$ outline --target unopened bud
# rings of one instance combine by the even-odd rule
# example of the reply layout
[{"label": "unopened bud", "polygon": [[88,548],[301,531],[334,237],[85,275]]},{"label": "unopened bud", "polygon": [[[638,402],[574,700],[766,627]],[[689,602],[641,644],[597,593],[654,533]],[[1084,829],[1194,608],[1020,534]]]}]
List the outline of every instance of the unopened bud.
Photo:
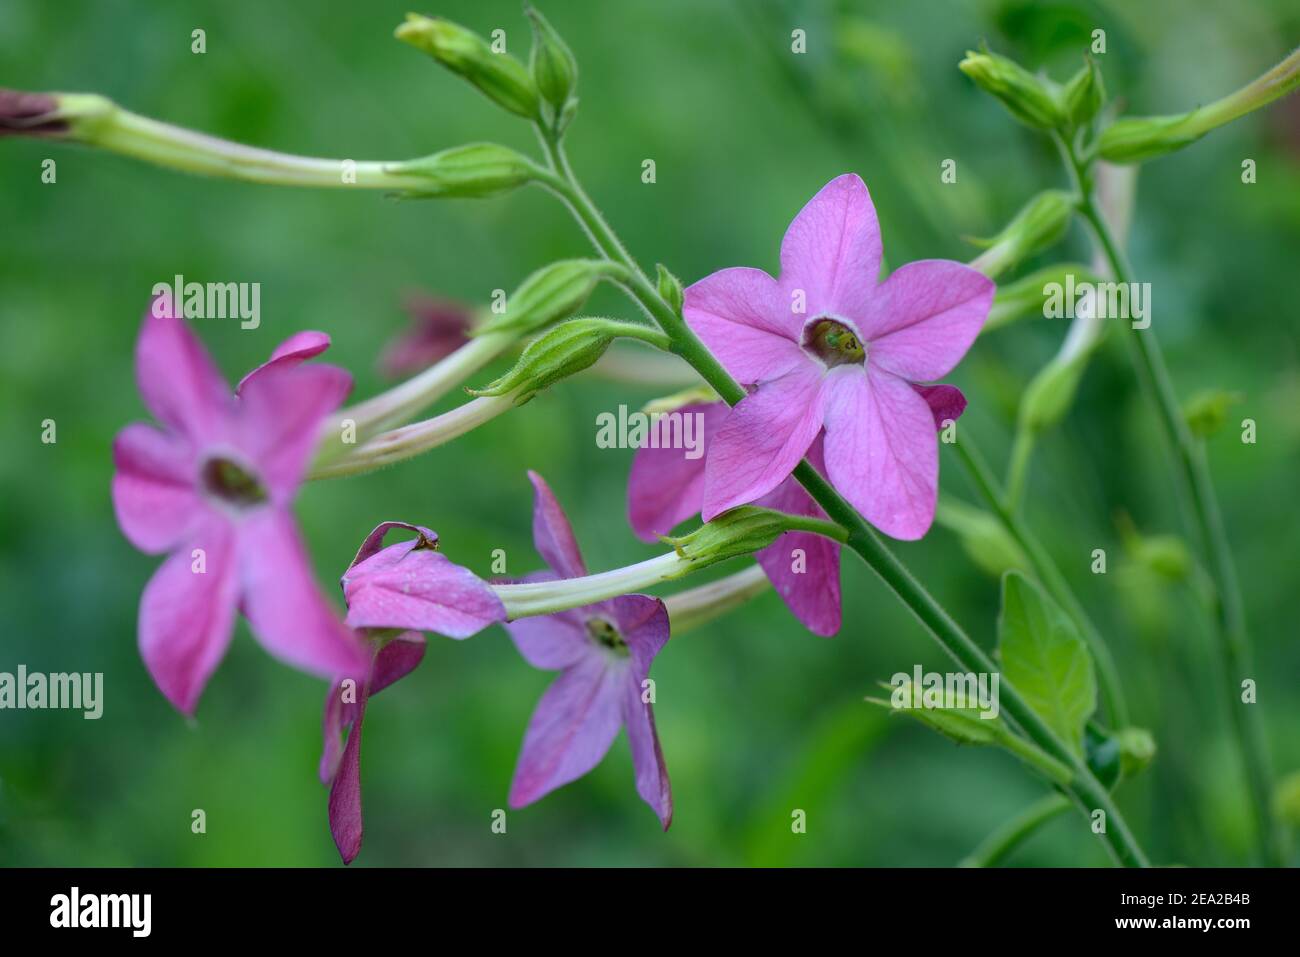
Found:
[{"label": "unopened bud", "polygon": [[968,51],[966,57],[959,64],[959,68],[979,86],[999,100],[1017,119],[1034,128],[1051,130],[1061,126],[1065,118],[1058,87],[1049,80],[1035,76],[1008,58],[987,52]]},{"label": "unopened bud", "polygon": [[537,118],[539,105],[537,89],[528,71],[520,61],[505,53],[494,53],[486,40],[474,32],[445,19],[408,14],[407,20],[394,31],[397,38],[427,53],[441,64],[462,77],[508,111],[529,119]]},{"label": "unopened bud", "polygon": [[992,238],[970,240],[987,250],[972,265],[989,275],[995,275],[1056,243],[1064,235],[1076,205],[1075,197],[1070,193],[1060,190],[1046,190],[1030,200],[1001,232]]},{"label": "unopened bud", "polygon": [[1023,551],[1001,522],[989,512],[942,495],[938,501],[935,518],[936,522],[956,534],[967,556],[980,568],[997,579],[1010,570],[1028,568],[1028,563]]},{"label": "unopened bud", "polygon": [[1153,761],[1157,751],[1155,740],[1149,731],[1143,728],[1131,727],[1119,730],[1114,736],[1118,743],[1120,750],[1121,769],[1124,777],[1131,777],[1143,770]]},{"label": "unopened bud", "polygon": [[751,554],[769,546],[781,535],[791,528],[791,517],[780,512],[755,506],[742,506],[726,511],[694,531],[679,537],[663,537],[664,541],[672,545],[678,555],[692,563],[696,567],[702,567],[735,557]]},{"label": "unopened bud", "polygon": [[531,22],[534,36],[530,57],[530,70],[539,93],[560,115],[576,89],[578,68],[571,50],[557,32],[535,7],[529,5],[525,11]]},{"label": "unopened bud", "polygon": [[533,181],[539,173],[537,166],[525,156],[509,148],[491,143],[478,143],[454,147],[426,157],[389,166],[386,171],[394,174],[419,177],[423,185],[405,191],[404,195],[415,197],[449,197],[480,198],[499,194]]},{"label": "unopened bud", "polygon": [[648,415],[668,413],[679,410],[692,405],[705,405],[720,402],[720,398],[713,388],[705,384],[701,384],[669,395],[650,400],[640,410]]},{"label": "unopened bud", "polygon": [[677,316],[681,314],[684,298],[683,289],[680,280],[661,263],[657,267],[657,286],[659,294],[670,307]]},{"label": "unopened bud", "polygon": [[1098,140],[1098,150],[1102,159],[1115,163],[1134,163],[1158,157],[1185,147],[1200,138],[1204,131],[1198,131],[1191,125],[1192,113],[1174,116],[1138,117],[1120,119],[1106,128]]},{"label": "unopened bud", "polygon": [[1042,316],[1053,286],[1064,290],[1068,277],[1072,276],[1075,286],[1085,282],[1099,282],[1098,277],[1086,266],[1080,264],[1058,263],[1041,268],[1016,281],[998,286],[988,318],[981,330],[981,335],[1024,318]]},{"label": "unopened bud", "polygon": [[1243,396],[1239,393],[1228,392],[1220,389],[1200,392],[1187,401],[1184,407],[1184,415],[1189,427],[1195,436],[1204,438],[1209,437],[1220,431],[1226,425],[1228,410],[1232,405],[1243,401]]},{"label": "unopened bud", "polygon": [[1096,116],[1105,101],[1105,94],[1100,70],[1095,61],[1089,57],[1084,65],[1065,85],[1062,92],[1062,98],[1065,112],[1069,122],[1075,126],[1080,126],[1089,122]]},{"label": "unopened bud", "polygon": [[506,301],[506,311],[493,317],[476,331],[475,335],[505,331],[523,335],[537,331],[568,317],[582,307],[599,281],[603,279],[617,280],[627,275],[625,267],[611,261],[578,259],[555,262],[532,273]]},{"label": "unopened bud", "polygon": [[1072,405],[1087,357],[1086,352],[1070,359],[1053,358],[1035,376],[1022,396],[1019,413],[1021,423],[1032,432],[1041,433],[1060,422]]},{"label": "unopened bud", "polygon": [[579,318],[560,323],[530,343],[524,350],[513,368],[483,389],[466,391],[475,396],[496,396],[512,394],[516,406],[527,402],[539,392],[556,382],[589,368],[602,356],[622,327],[620,323],[605,318]]}]

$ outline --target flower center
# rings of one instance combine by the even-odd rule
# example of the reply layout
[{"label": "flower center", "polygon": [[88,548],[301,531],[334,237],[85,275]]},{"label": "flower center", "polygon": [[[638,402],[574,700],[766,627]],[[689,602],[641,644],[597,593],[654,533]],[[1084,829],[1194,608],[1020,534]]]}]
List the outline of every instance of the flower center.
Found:
[{"label": "flower center", "polygon": [[625,641],[616,627],[606,619],[598,617],[591,617],[586,620],[586,628],[589,635],[596,643],[611,650],[627,654],[628,650]]},{"label": "flower center", "polygon": [[257,478],[242,465],[230,459],[215,457],[206,461],[202,467],[200,476],[202,488],[215,499],[234,506],[245,508],[264,502],[267,497],[265,490]]},{"label": "flower center", "polygon": [[830,368],[848,364],[864,365],[867,350],[865,345],[854,331],[839,321],[825,317],[814,320],[805,327],[802,347]]}]

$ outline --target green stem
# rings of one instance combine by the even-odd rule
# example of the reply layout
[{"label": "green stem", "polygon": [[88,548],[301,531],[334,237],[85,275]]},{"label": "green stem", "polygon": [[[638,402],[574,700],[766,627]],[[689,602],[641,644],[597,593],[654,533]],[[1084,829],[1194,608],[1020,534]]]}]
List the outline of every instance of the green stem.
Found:
[{"label": "green stem", "polygon": [[1096,665],[1103,704],[1111,727],[1121,728],[1127,726],[1129,718],[1117,667],[1108,646],[1054,561],[1018,514],[1006,504],[1007,495],[1000,491],[990,469],[969,441],[960,440],[952,446],[984,502],[1025,553],[1038,577],[1050,594],[1075,622],[1088,643]]},{"label": "green stem", "polygon": [[1012,851],[1041,826],[1068,808],[1071,802],[1061,794],[1051,794],[1032,804],[1019,815],[993,832],[969,855],[958,864],[962,868],[983,868],[996,866]]},{"label": "green stem", "polygon": [[[1177,472],[1192,513],[1195,529],[1214,581],[1217,647],[1223,663],[1227,704],[1246,772],[1247,785],[1255,815],[1261,852],[1268,865],[1285,865],[1284,840],[1271,803],[1271,776],[1263,725],[1255,704],[1244,704],[1241,699],[1241,681],[1256,677],[1235,565],[1202,447],[1195,441],[1182,414],[1156,337],[1148,331],[1130,327],[1128,338],[1143,393],[1156,409],[1159,423],[1177,463]],[[1133,282],[1133,272],[1088,191],[1083,194],[1080,211],[1118,282],[1126,284]]]},{"label": "green stem", "polygon": [[[903,602],[957,662],[968,671],[990,673],[998,670],[993,661],[960,627],[890,551],[863,518],[806,460],[794,469],[795,476],[832,521],[847,531],[846,546],[861,558]],[[630,293],[672,339],[672,351],[684,358],[723,399],[733,406],[747,394],[687,325],[682,317],[662,299],[575,180],[559,142],[540,131],[547,155],[562,184],[551,186],[567,204],[601,253],[627,267],[630,275],[626,285]],[[1096,809],[1104,811],[1107,823],[1103,837],[1117,862],[1125,866],[1147,866],[1146,858],[1105,788],[1098,782],[1080,758],[1065,745],[1009,683],[1002,682],[1001,693],[1003,707],[1034,743],[1069,767],[1075,776],[1069,787],[1072,799],[1086,816]]]},{"label": "green stem", "polygon": [[1003,500],[1005,510],[1014,514],[1023,500],[1028,471],[1034,447],[1034,432],[1022,422],[1018,425],[1014,439]]}]

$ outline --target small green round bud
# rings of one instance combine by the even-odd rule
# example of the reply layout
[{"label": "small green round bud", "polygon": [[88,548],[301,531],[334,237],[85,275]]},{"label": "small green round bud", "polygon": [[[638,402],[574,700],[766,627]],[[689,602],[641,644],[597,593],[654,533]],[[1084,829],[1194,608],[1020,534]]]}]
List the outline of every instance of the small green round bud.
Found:
[{"label": "small green round bud", "polygon": [[966,57],[959,64],[959,68],[981,88],[995,97],[1020,121],[1036,129],[1053,130],[1062,125],[1066,117],[1058,87],[1049,80],[1035,76],[1008,58],[987,52],[968,51]]},{"label": "small green round bud", "polygon": [[408,14],[407,21],[396,28],[395,37],[428,54],[448,69],[462,77],[504,108],[525,118],[533,119],[538,116],[539,102],[537,89],[528,71],[521,62],[506,53],[495,53],[486,40],[474,32],[445,19]]},{"label": "small green round bud", "polygon": [[559,114],[573,95],[576,88],[578,70],[576,60],[566,43],[538,10],[530,5],[524,11],[531,21],[534,37],[530,57],[530,68],[533,79],[540,94]]}]

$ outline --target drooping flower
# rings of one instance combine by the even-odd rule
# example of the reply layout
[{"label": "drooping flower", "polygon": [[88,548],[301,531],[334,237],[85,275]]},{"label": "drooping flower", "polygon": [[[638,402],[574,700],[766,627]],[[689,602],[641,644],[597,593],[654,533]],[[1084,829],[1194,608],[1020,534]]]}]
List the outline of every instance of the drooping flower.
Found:
[{"label": "drooping flower", "polygon": [[391,378],[397,378],[421,371],[454,351],[470,340],[468,334],[473,322],[473,312],[469,307],[455,301],[435,298],[423,294],[409,297],[404,306],[410,318],[410,328],[390,342],[380,359],[380,368],[383,374]]},{"label": "drooping flower", "polygon": [[739,382],[757,388],[734,407],[720,427],[707,455],[703,515],[706,521],[726,509],[756,500],[781,485],[824,427],[826,472],[832,484],[876,527],[900,540],[921,538],[932,524],[937,495],[938,449],[930,397],[916,387],[946,375],[966,353],[986,320],[995,285],[978,271],[957,262],[933,259],[908,263],[878,283],[882,249],[876,214],[865,184],[853,173],[831,180],[798,214],[783,237],[779,280],[756,268],[721,269],[685,290],[684,318]]},{"label": "drooping flower", "polygon": [[[701,415],[702,443],[706,457],[689,458],[687,448],[643,445],[636,451],[628,483],[628,519],[635,533],[644,541],[652,542],[701,510],[703,505],[707,449],[728,413],[724,402],[682,406],[680,415]],[[803,625],[817,635],[834,635],[841,625],[840,545],[829,538],[805,532],[788,532],[754,556],[789,609]],[[824,518],[825,514],[792,475],[754,504],[786,513]],[[937,430],[947,421],[959,418],[966,404],[959,390],[951,386],[916,387],[931,408]],[[814,466],[825,475],[823,433],[815,438],[806,455]]]},{"label": "drooping flower", "polygon": [[136,377],[145,405],[164,428],[138,423],[127,426],[115,438],[112,495],[118,523],[129,542],[148,554],[171,553],[145,587],[139,609],[139,641],[145,664],[164,696],[183,713],[192,715],[205,684],[226,652],[237,606],[247,618],[254,636],[272,655],[293,666],[327,678],[363,674],[368,660],[364,646],[331,608],[317,584],[289,508],[317,442],[322,420],[339,405],[352,384],[348,372],[334,366],[302,363],[327,348],[329,337],[319,332],[298,333],[275,350],[270,360],[244,378],[233,395],[196,337],[162,297],[148,311],[136,346]]},{"label": "drooping flower", "polygon": [[[361,731],[368,699],[415,669],[424,656],[426,645],[421,630],[461,639],[505,618],[505,608],[487,583],[440,554],[438,535],[426,527],[390,521],[381,523],[367,536],[340,581],[349,606],[347,623],[364,631],[377,649],[365,681],[337,680],[326,697],[323,720],[324,749],[319,770],[322,782],[331,784],[328,809],[331,832],[344,863],[351,863],[359,851],[363,834],[360,770]],[[384,538],[393,529],[413,530],[417,537],[384,548]]]},{"label": "drooping flower", "polygon": [[[510,791],[509,806],[519,808],[584,775],[603,759],[621,728],[626,726],[639,794],[652,807],[666,830],[672,819],[671,788],[657,734],[647,676],[654,659],[669,637],[669,619],[662,601],[645,595],[628,595],[555,614],[516,620],[506,626],[522,656],[534,667],[562,672],[540,699],[527,728]],[[536,494],[533,523],[534,544],[551,570],[531,577],[535,580],[584,577],[586,569],[567,518],[543,478],[529,472]]]}]

